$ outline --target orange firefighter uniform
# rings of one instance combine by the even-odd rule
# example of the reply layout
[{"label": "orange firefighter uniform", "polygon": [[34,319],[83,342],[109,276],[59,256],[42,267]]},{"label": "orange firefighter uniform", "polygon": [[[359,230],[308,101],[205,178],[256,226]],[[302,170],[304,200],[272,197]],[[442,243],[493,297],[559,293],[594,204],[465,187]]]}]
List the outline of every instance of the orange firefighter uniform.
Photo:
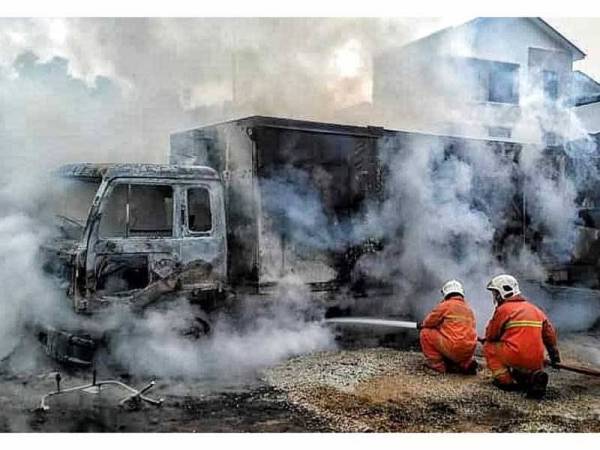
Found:
[{"label": "orange firefighter uniform", "polygon": [[544,346],[553,360],[558,356],[557,338],[555,330],[544,312],[521,296],[517,295],[504,300],[504,301],[496,310],[486,329],[486,335],[483,349],[488,367],[491,371],[495,381],[500,384],[507,385],[514,382],[510,369],[516,369],[521,372],[528,373],[544,369]]},{"label": "orange firefighter uniform", "polygon": [[477,342],[477,335],[475,325],[475,316],[465,299],[459,295],[454,295],[440,302],[428,315],[420,325],[420,342],[422,350],[427,360],[427,366],[439,372],[446,372],[447,368],[445,359],[455,364],[461,369],[466,371],[473,363],[473,356]]}]

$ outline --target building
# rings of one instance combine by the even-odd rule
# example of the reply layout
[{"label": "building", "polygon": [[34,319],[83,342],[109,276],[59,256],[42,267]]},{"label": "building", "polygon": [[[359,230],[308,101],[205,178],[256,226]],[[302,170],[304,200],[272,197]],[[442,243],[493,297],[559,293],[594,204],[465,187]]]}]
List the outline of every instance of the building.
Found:
[{"label": "building", "polygon": [[574,97],[573,101],[575,108],[576,114],[585,130],[595,138],[598,143],[600,143],[600,83],[599,83],[580,71],[575,71],[573,74],[576,95]]},{"label": "building", "polygon": [[507,140],[552,146],[581,138],[582,134],[600,132],[600,84],[581,72],[573,70],[573,63],[584,58],[585,53],[541,18],[477,18],[462,25],[446,28],[396,49],[385,51],[374,58],[373,106],[385,119],[385,125],[436,133]]}]

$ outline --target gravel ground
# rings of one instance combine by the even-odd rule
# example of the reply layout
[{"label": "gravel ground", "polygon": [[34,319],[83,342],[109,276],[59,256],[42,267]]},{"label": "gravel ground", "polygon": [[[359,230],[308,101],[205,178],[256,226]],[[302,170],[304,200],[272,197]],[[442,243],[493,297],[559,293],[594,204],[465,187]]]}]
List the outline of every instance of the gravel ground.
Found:
[{"label": "gravel ground", "polygon": [[[264,380],[274,387],[286,392],[291,403],[324,418],[335,431],[476,432],[600,432],[600,379],[562,371],[549,370],[550,381],[546,398],[540,401],[525,398],[523,394],[502,392],[491,385],[491,374],[484,368],[476,376],[450,375],[437,375],[423,367],[423,358],[420,352],[377,348],[318,353],[295,358],[264,372]],[[600,339],[590,336],[573,336],[562,341],[563,360],[576,363],[590,362],[590,351],[600,348]]]}]

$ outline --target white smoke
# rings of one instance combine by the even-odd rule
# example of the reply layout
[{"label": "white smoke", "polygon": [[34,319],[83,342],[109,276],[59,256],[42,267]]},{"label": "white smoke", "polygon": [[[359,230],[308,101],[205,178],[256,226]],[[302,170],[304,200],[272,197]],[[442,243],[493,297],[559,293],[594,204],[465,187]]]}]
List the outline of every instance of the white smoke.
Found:
[{"label": "white smoke", "polygon": [[112,339],[111,350],[117,361],[133,373],[153,374],[160,376],[195,376],[229,378],[233,379],[255,373],[258,369],[271,365],[291,356],[334,347],[333,337],[329,330],[315,320],[315,306],[312,302],[310,291],[301,278],[288,276],[280,281],[274,294],[267,300],[257,297],[243,299],[243,305],[239,305],[237,320],[225,313],[216,321],[210,336],[199,340],[193,340],[180,334],[185,329],[194,313],[185,299],[174,304],[164,311],[150,310],[141,318],[136,318],[129,322],[128,335],[119,332]]},{"label": "white smoke", "polygon": [[73,319],[74,314],[59,287],[43,273],[40,263],[40,246],[52,236],[52,230],[46,225],[43,198],[39,191],[47,181],[46,174],[37,174],[36,183],[29,179],[24,179],[17,174],[13,174],[13,178],[0,184],[0,280],[2,288],[0,296],[0,360],[9,355],[29,331],[24,328],[42,320],[53,326]]},{"label": "white smoke", "polygon": [[[7,201],[2,203],[3,247],[1,281],[4,287],[1,303],[6,320],[1,327],[7,351],[24,323],[44,319],[68,320],[73,315],[63,286],[57,286],[40,272],[38,248],[50,235],[50,218],[41,214],[40,207],[49,204],[54,181],[37,176],[65,162],[161,162],[166,160],[169,132],[246,114],[268,114],[334,120],[338,108],[366,99],[370,75],[370,51],[381,42],[398,43],[414,35],[415,23],[405,20],[340,19],[186,19],[182,20],[144,19],[119,20],[103,19],[40,19],[2,20],[0,60],[0,95],[2,99],[0,153],[5,171],[0,175]],[[147,321],[134,322],[139,332],[152,331],[155,353],[136,363],[139,370],[153,369],[144,365],[168,356],[179,355],[164,366],[190,373],[190,368],[202,372],[205,360],[220,355],[237,364],[222,362],[211,366],[256,366],[294,353],[329,346],[329,334],[304,319],[291,323],[287,320],[289,310],[285,308],[267,319],[259,314],[247,314],[251,328],[242,333],[222,322],[216,327],[214,338],[197,347],[170,334],[170,330],[160,325],[182,317],[150,313]],[[136,355],[136,336],[123,342]],[[130,356],[116,348],[116,354],[126,360]],[[280,293],[285,302],[292,292]],[[437,20],[424,20],[425,26]]]},{"label": "white smoke", "polygon": [[[475,305],[481,323],[491,310],[490,302],[477,295],[479,288],[489,275],[499,269],[491,250],[494,233],[494,216],[484,209],[475,208],[475,201],[480,194],[480,181],[477,177],[476,161],[460,160],[455,156],[445,157],[444,143],[434,138],[416,137],[405,142],[391,141],[385,148],[390,167],[386,193],[387,199],[383,204],[381,218],[378,224],[387,240],[383,253],[366,256],[358,264],[360,270],[395,284],[401,305],[396,305],[400,311],[408,309],[416,316],[423,316],[440,297],[439,289],[443,281],[457,277],[465,283],[468,296]],[[507,182],[508,172],[499,170],[496,174],[498,186],[511,186]],[[493,198],[499,203],[504,196],[498,195]],[[494,178],[485,178],[486,183],[490,183]]]},{"label": "white smoke", "polygon": [[[48,235],[38,212],[51,189],[35,174],[63,162],[86,161],[165,162],[169,132],[254,113],[337,122],[346,120],[342,109],[370,99],[368,94],[373,72],[371,57],[385,49],[398,46],[424,33],[437,21],[361,19],[130,19],[38,20],[3,20],[0,35],[0,94],[3,101],[0,122],[0,152],[5,170],[2,174],[0,280],[3,287],[0,305],[5,320],[0,327],[0,337],[7,350],[18,331],[23,314],[42,314],[67,316],[68,301],[39,270],[36,250]],[[380,210],[373,211],[359,237],[375,234],[387,240],[383,254],[362,258],[357,267],[373,276],[395,281],[400,308],[422,315],[438,300],[440,283],[449,278],[463,279],[481,327],[490,315],[492,304],[482,286],[497,272],[518,270],[517,276],[541,280],[544,275],[538,255],[514,243],[515,252],[499,264],[492,246],[496,233],[510,225],[503,211],[510,209],[516,192],[513,160],[474,142],[459,155],[447,153],[439,141],[416,138],[408,143],[392,140],[383,144],[382,155],[390,170],[387,198]],[[181,338],[171,326],[184,318],[183,309],[149,313],[142,321],[134,320],[132,337],[116,343],[112,350],[119,360],[132,370],[168,374],[216,373],[228,370],[250,370],[289,355],[332,345],[328,333],[295,313],[311,295],[285,283],[280,305],[263,316],[247,307],[247,329],[227,321],[217,323],[212,339],[194,343]],[[577,190],[585,181],[555,176],[544,168],[544,156],[537,147],[526,148],[520,153],[532,228],[543,229],[552,254],[565,254],[573,241]],[[407,106],[402,113],[352,116],[361,123],[394,124],[406,129],[410,123],[455,121],[469,114],[449,100],[427,101],[431,80],[414,78],[409,81],[416,102],[397,94],[397,102]],[[434,84],[451,86],[459,97],[462,80],[441,64]],[[523,92],[524,116],[546,121],[543,110]],[[566,323],[582,324],[588,309],[565,310]],[[320,227],[321,209],[311,203],[306,227]],[[342,235],[334,232],[314,237],[320,245],[330,245]],[[579,128],[569,123],[567,137],[577,137]],[[459,44],[461,55],[468,54],[468,39]],[[312,196],[295,195],[299,203]]]}]

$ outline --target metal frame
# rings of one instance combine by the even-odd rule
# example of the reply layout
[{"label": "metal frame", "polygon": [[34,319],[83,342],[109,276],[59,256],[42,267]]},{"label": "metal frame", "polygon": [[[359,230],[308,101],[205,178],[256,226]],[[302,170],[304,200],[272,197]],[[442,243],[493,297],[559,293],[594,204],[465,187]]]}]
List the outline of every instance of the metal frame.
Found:
[{"label": "metal frame", "polygon": [[99,394],[102,386],[115,386],[120,387],[130,392],[131,394],[120,401],[118,406],[124,406],[129,402],[138,402],[142,400],[150,404],[160,407],[164,401],[164,398],[155,399],[142,395],[155,386],[156,382],[157,381],[153,380],[143,388],[138,390],[124,383],[117,380],[110,380],[96,381],[96,373],[94,370],[93,374],[92,383],[84,385],[63,389],[60,388],[61,377],[59,372],[56,376],[57,390],[44,395],[41,400],[38,410],[47,411],[51,408],[47,404],[47,399],[54,396],[73,392],[82,391],[91,388],[96,387]]}]

